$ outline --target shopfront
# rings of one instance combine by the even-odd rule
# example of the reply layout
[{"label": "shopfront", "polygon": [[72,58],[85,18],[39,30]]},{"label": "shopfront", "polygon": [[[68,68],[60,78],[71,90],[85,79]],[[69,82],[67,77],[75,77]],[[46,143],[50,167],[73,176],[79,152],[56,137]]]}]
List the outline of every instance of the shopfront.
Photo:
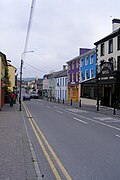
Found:
[{"label": "shopfront", "polygon": [[109,62],[104,62],[100,67],[100,73],[98,73],[97,78],[97,84],[98,92],[97,99],[100,100],[101,104],[101,105],[113,107],[116,106],[116,107],[120,107],[120,71],[116,70],[117,71],[113,71],[113,63]]}]

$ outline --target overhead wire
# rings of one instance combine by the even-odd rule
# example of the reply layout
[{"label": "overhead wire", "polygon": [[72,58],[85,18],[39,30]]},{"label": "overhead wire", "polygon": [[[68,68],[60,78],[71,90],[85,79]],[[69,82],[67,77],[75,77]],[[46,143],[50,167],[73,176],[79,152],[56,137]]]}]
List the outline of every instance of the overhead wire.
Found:
[{"label": "overhead wire", "polygon": [[35,1],[37,0],[32,0],[30,11],[29,19],[28,24],[26,37],[25,42],[24,49],[24,53],[27,49],[27,47],[29,39],[30,32],[32,21],[33,13],[35,6]]},{"label": "overhead wire", "polygon": [[46,73],[48,73],[35,67],[26,62],[24,63],[31,67],[41,72]]}]

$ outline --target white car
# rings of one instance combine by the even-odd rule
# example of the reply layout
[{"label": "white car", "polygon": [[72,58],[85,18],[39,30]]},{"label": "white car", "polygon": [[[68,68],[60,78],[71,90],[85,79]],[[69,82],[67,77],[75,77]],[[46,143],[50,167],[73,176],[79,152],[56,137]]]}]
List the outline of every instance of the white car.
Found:
[{"label": "white car", "polygon": [[30,97],[33,98],[37,99],[39,97],[38,94],[39,93],[37,93],[33,91],[33,92],[30,93]]}]

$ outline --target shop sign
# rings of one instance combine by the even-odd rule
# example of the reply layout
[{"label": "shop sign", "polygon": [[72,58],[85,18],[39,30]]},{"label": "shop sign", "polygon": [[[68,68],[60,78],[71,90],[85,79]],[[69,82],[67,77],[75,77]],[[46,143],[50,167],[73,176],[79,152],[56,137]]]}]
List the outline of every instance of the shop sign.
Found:
[{"label": "shop sign", "polygon": [[109,62],[105,62],[101,65],[100,66],[100,73],[103,74],[107,74],[105,75],[109,74],[111,74],[109,73],[113,71],[113,63]]}]

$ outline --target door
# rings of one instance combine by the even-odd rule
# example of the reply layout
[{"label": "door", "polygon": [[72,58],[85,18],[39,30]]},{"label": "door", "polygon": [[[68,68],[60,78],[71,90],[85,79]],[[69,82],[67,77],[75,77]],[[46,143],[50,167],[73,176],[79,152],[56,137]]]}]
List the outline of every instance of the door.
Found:
[{"label": "door", "polygon": [[110,106],[110,87],[104,87],[104,105],[106,106]]}]

